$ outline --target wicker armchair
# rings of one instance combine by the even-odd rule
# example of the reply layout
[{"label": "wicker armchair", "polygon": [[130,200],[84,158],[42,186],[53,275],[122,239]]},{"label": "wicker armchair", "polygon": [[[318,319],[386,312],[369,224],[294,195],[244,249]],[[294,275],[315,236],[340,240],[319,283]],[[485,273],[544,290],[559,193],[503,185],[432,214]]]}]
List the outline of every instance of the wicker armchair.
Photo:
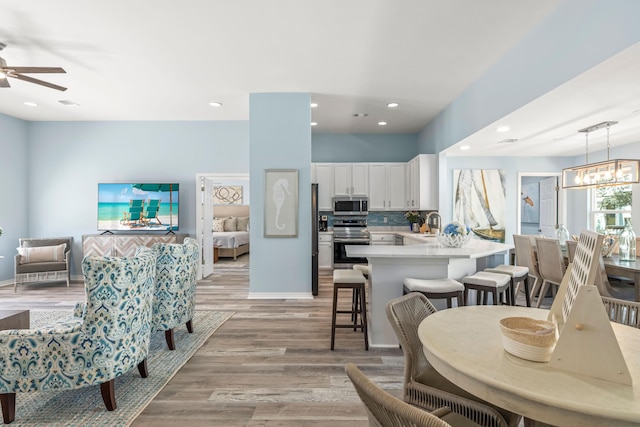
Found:
[{"label": "wicker armchair", "polygon": [[431,410],[442,407],[449,407],[452,411],[470,419],[479,424],[488,427],[498,427],[517,426],[521,418],[520,416],[490,404],[469,393],[451,382],[438,373],[429,363],[423,352],[421,343],[418,334],[418,327],[422,320],[437,311],[424,295],[417,293],[411,293],[390,301],[386,304],[386,313],[403,351],[405,364],[404,375],[403,398],[405,402]]},{"label": "wicker armchair", "polygon": [[608,316],[611,321],[638,328],[640,328],[640,321],[639,317],[640,313],[640,302],[629,301],[603,296],[601,297]]},{"label": "wicker armchair", "polygon": [[370,380],[353,364],[347,364],[345,369],[366,409],[370,426],[383,427],[470,427],[480,427],[475,423],[453,412],[448,408],[440,408],[432,412],[427,411],[408,404],[382,390]]}]

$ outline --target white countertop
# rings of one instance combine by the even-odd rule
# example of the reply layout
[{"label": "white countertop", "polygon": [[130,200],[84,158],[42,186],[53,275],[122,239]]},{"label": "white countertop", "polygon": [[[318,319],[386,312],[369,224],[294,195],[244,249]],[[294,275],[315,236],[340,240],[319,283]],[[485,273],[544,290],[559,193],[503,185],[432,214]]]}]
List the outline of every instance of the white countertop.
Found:
[{"label": "white countertop", "polygon": [[402,258],[464,258],[468,259],[479,258],[488,256],[513,249],[514,245],[499,243],[477,239],[471,239],[463,248],[450,248],[441,246],[432,236],[424,235],[420,235],[416,233],[406,233],[416,237],[423,236],[425,243],[405,246],[363,245],[346,245],[347,255],[351,257]]}]

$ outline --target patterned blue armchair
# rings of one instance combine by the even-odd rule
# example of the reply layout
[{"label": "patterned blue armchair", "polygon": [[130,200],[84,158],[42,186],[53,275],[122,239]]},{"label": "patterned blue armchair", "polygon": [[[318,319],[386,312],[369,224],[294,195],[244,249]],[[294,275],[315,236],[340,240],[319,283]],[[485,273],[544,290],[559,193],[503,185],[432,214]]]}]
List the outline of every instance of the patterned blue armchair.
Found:
[{"label": "patterned blue armchair", "polygon": [[135,258],[99,257],[87,257],[81,262],[85,281],[86,302],[81,317],[74,317],[40,329],[0,331],[0,397],[4,422],[9,423],[15,419],[15,398],[17,392],[72,389],[99,384],[106,408],[110,411],[116,408],[114,379],[126,373],[136,365],[142,377],[147,377],[146,357],[148,353],[151,327],[153,288],[155,273],[155,257],[151,249],[137,253]]},{"label": "patterned blue armchair", "polygon": [[192,320],[195,312],[196,280],[198,264],[199,248],[196,239],[186,237],[183,244],[155,243],[152,248],[156,256],[156,280],[153,304],[153,330],[165,331],[165,337],[169,350],[175,350],[175,344],[173,330],[176,326],[185,323],[189,333],[193,332]]}]

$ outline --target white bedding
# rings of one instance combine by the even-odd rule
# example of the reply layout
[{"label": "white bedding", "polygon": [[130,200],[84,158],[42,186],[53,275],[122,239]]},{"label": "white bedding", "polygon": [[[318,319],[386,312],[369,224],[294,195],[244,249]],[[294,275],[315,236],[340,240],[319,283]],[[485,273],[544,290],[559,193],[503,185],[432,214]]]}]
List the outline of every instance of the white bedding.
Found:
[{"label": "white bedding", "polygon": [[230,232],[213,232],[213,245],[221,245],[222,248],[236,248],[242,245],[249,243],[249,237],[250,233],[247,231],[234,231]]}]

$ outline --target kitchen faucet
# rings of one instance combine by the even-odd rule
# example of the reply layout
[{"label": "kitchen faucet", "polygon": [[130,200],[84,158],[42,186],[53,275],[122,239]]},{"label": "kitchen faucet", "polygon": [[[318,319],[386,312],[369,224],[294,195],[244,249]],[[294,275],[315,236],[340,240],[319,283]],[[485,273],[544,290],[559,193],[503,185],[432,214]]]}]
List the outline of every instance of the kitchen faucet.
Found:
[{"label": "kitchen faucet", "polygon": [[[435,211],[433,211],[428,214],[426,218],[426,222],[430,230],[431,235],[432,234],[436,234],[439,232],[441,221],[441,216]],[[431,220],[432,216],[435,216],[434,220]]]}]

